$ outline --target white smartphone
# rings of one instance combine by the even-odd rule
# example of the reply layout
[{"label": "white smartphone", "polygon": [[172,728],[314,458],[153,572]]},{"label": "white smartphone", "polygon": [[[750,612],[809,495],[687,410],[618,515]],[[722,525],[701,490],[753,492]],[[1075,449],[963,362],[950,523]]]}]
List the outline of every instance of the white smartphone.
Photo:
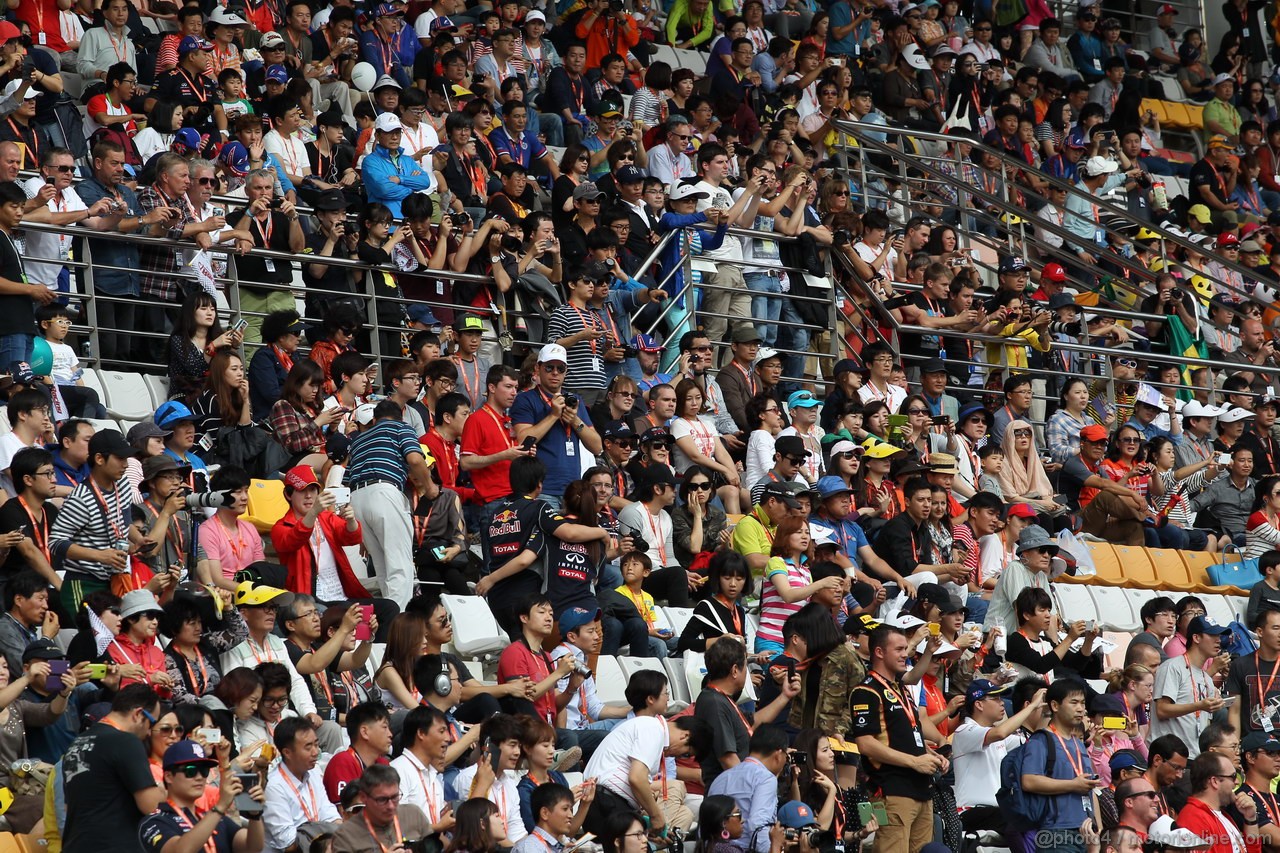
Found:
[{"label": "white smartphone", "polygon": [[326,490],[333,496],[336,506],[340,507],[345,506],[350,503],[351,491],[349,487],[341,486],[330,486]]}]

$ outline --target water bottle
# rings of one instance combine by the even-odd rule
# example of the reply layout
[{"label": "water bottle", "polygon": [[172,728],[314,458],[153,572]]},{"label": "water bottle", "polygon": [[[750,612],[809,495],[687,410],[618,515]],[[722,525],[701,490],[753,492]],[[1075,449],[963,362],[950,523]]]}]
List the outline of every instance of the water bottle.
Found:
[{"label": "water bottle", "polygon": [[1165,182],[1159,177],[1152,179],[1152,197],[1153,205],[1156,210],[1169,210],[1168,200]]}]

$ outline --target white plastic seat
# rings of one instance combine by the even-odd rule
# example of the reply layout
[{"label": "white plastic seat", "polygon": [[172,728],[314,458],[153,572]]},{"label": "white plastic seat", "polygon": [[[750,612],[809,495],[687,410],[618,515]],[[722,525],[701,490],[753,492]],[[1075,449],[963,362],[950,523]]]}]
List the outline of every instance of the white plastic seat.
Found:
[{"label": "white plastic seat", "polygon": [[[684,665],[685,681],[689,691],[690,701],[695,701],[702,688],[702,682],[706,675],[705,656],[701,653],[689,651],[683,655]],[[754,701],[757,697],[752,680],[748,677],[743,690],[740,699]]]},{"label": "white plastic seat", "polygon": [[626,703],[625,693],[628,677],[618,658],[603,655],[598,658],[594,669],[597,694],[603,703]]},{"label": "white plastic seat", "polygon": [[662,659],[662,664],[668,679],[670,701],[686,704],[690,704],[693,700],[685,673],[685,666],[683,658],[673,658],[669,657]]},{"label": "white plastic seat", "polygon": [[99,372],[107,394],[103,402],[112,418],[139,421],[149,418],[154,411],[151,392],[141,374],[107,370]]},{"label": "white plastic seat", "polygon": [[157,408],[169,399],[169,380],[167,376],[156,375],[152,374],[144,374],[143,379],[149,390],[154,408]]},{"label": "white plastic seat", "polygon": [[118,422],[112,419],[86,419],[94,428],[95,432],[106,430],[115,430],[123,432],[120,428]]},{"label": "white plastic seat", "polygon": [[1088,588],[1093,597],[1099,622],[1106,630],[1119,631],[1139,631],[1139,620],[1132,610],[1125,590],[1117,587],[1096,586]]},{"label": "white plastic seat", "polygon": [[1198,596],[1204,603],[1207,615],[1219,625],[1226,625],[1236,619],[1232,603],[1227,596],[1203,594]]},{"label": "white plastic seat", "polygon": [[584,778],[582,772],[565,772],[564,775],[567,783],[570,788],[572,788],[581,784]]},{"label": "white plastic seat", "polygon": [[[657,672],[665,676],[667,675],[662,659],[650,657],[642,657],[620,656],[618,660],[629,684],[631,677],[639,671],[646,670]],[[671,700],[676,701],[675,696],[671,695]],[[623,701],[626,702],[624,693]]]},{"label": "white plastic seat", "polygon": [[661,608],[665,613],[667,619],[673,631],[677,636],[681,635],[693,615],[693,608],[666,607]]},{"label": "white plastic seat", "polygon": [[85,387],[89,387],[96,391],[100,400],[105,406],[105,393],[103,383],[96,369],[85,369],[80,377]]},{"label": "white plastic seat", "polygon": [[454,629],[454,644],[460,655],[482,657],[499,653],[509,644],[509,640],[492,614],[485,599],[475,596],[446,595],[440,597],[449,612]]},{"label": "white plastic seat", "polygon": [[1125,589],[1132,613],[1137,618],[1139,629],[1141,629],[1141,611],[1143,606],[1150,600],[1164,594],[1156,590],[1134,589]]},{"label": "white plastic seat", "polygon": [[366,665],[371,672],[377,672],[385,655],[386,647],[386,643],[372,643],[369,656],[367,660]]},{"label": "white plastic seat", "polygon": [[1079,584],[1069,584],[1064,583],[1051,585],[1052,594],[1055,599],[1058,613],[1063,622],[1075,621],[1081,619],[1088,621],[1103,621],[1098,619],[1096,606],[1087,586]]},{"label": "white plastic seat", "polygon": [[1229,596],[1222,596],[1230,607],[1235,618],[1243,622],[1247,608],[1248,598],[1243,596]]}]

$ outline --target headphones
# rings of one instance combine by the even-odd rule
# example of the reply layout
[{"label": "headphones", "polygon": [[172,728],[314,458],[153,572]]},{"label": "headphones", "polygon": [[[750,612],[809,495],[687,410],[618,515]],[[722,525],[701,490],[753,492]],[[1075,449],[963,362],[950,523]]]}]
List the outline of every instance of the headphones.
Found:
[{"label": "headphones", "polygon": [[430,687],[435,694],[442,698],[449,696],[452,691],[452,680],[449,673],[447,662],[441,656],[441,669],[432,679],[430,683]]}]

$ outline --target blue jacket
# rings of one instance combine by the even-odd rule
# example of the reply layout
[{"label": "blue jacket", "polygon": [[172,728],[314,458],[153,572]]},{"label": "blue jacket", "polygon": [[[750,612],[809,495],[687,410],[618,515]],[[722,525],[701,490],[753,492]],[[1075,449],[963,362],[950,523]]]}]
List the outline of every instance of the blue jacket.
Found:
[{"label": "blue jacket", "polygon": [[251,359],[248,371],[250,384],[252,417],[256,420],[262,420],[266,418],[275,402],[282,398],[281,392],[286,376],[285,369],[270,346],[263,346],[258,348]]},{"label": "blue jacket", "polygon": [[[412,193],[421,190],[428,190],[432,184],[432,176],[421,169],[419,163],[406,155],[402,147],[396,149],[394,162],[392,152],[379,144],[362,162],[362,178],[370,202],[379,202],[387,206],[395,219],[402,219],[401,202]],[[398,177],[399,183],[392,183],[391,177]]]},{"label": "blue jacket", "polygon": [[68,486],[73,488],[83,482],[89,475],[90,466],[87,462],[78,468],[73,468],[60,456],[60,444],[54,443],[45,447],[53,456],[56,484],[60,486]]},{"label": "blue jacket", "polygon": [[[673,298],[680,298],[685,288],[682,271],[677,269],[680,265],[680,256],[682,239],[678,237],[668,243],[659,258],[661,280],[666,279],[663,288]],[[660,219],[656,230],[660,235],[671,231],[690,227],[707,221],[706,213],[680,214],[665,212]],[[722,243],[727,230],[727,223],[723,223],[713,232],[699,232],[702,251],[718,249]],[[678,270],[668,280],[666,276],[674,269]]]}]

